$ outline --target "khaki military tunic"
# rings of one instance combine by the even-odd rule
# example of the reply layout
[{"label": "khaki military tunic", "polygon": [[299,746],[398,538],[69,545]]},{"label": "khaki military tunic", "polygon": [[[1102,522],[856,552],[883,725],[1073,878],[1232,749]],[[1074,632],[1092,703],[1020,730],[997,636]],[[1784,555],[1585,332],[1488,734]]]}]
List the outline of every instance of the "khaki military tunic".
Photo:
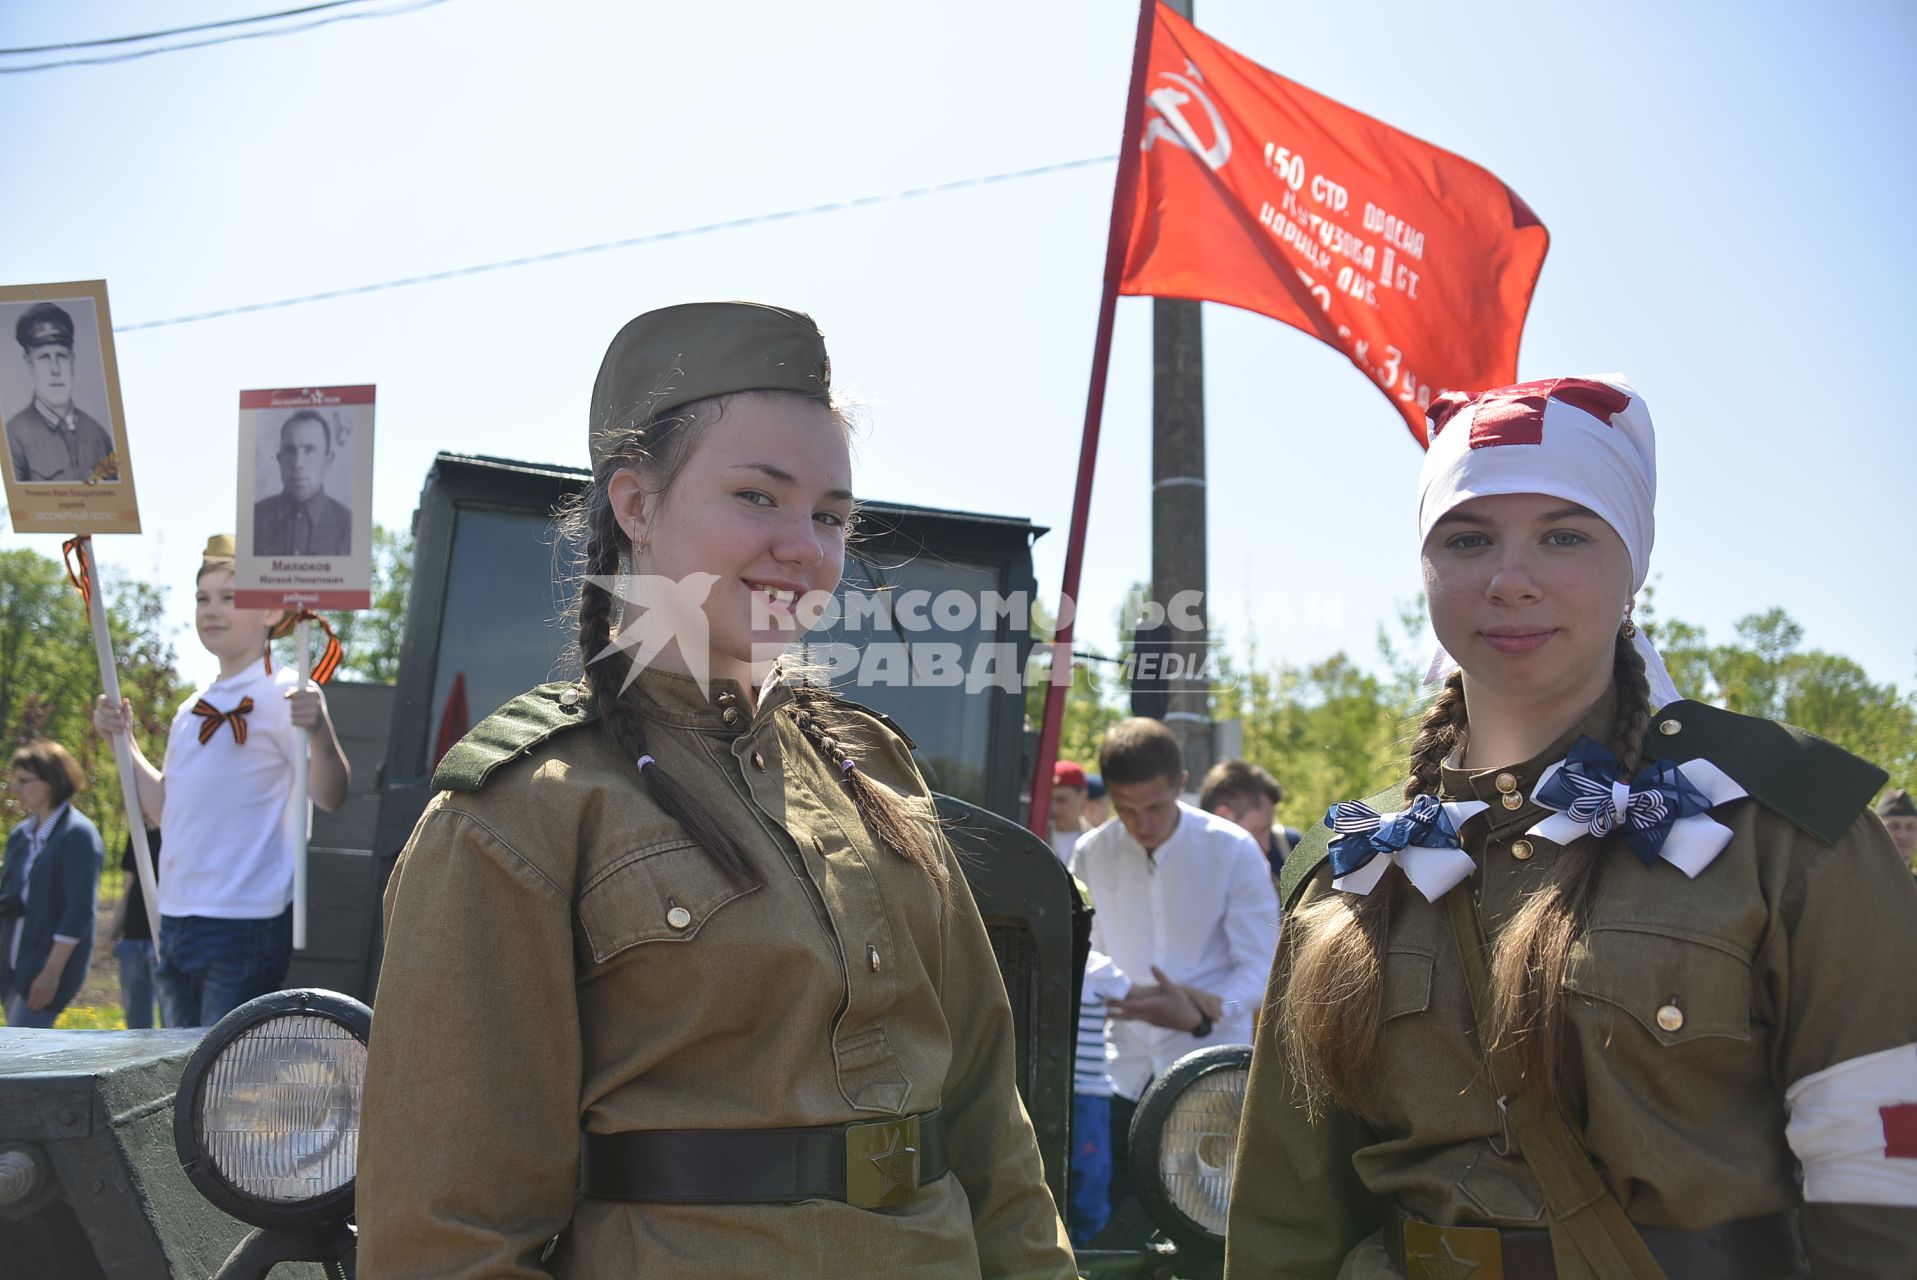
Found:
[{"label": "khaki military tunic", "polygon": [[[441,792],[429,805],[397,866],[386,895],[386,948],[371,1037],[359,1173],[360,1274],[369,1277],[819,1277],[1072,1276],[1072,1258],[1013,1079],[1013,1020],[985,930],[956,863],[949,906],[921,870],[875,842],[837,774],[794,725],[785,688],[769,686],[755,715],[734,683],[714,680],[715,705],[687,678],[647,670],[626,695],[646,720],[649,752],[743,840],[765,883],[748,889],[729,882],[679,824],[662,814],[600,725],[562,728],[482,776],[477,790]],[[896,1209],[868,1210],[829,1200],[781,1204],[643,1204],[579,1198],[580,1131],[758,1129],[837,1124],[927,1112],[944,1108],[951,1173]],[[860,730],[842,739],[862,769],[932,824],[931,804],[904,743],[875,718],[852,712]],[[500,716],[590,719],[590,701],[557,684],[510,703]],[[513,733],[482,725],[468,741],[514,744]]]},{"label": "khaki military tunic", "polygon": [[[1818,838],[1753,797],[1711,811],[1735,835],[1694,881],[1661,859],[1648,868],[1612,835],[1585,933],[1566,974],[1570,1120],[1631,1220],[1641,1226],[1694,1230],[1800,1206],[1793,1153],[1786,1141],[1784,1092],[1794,1082],[1837,1063],[1917,1041],[1917,892],[1876,821],[1862,807],[1832,840]],[[1315,1126],[1305,1118],[1270,1015],[1258,1031],[1229,1216],[1228,1280],[1395,1278],[1378,1234],[1402,1212],[1436,1224],[1544,1228],[1546,1202],[1489,1088],[1446,901],[1428,903],[1393,869],[1373,892],[1395,892],[1383,973],[1383,1015],[1373,1107],[1362,1118],[1333,1107]],[[1494,938],[1527,898],[1558,875],[1560,847],[1525,831],[1550,812],[1527,799],[1544,769],[1562,758],[1580,732],[1605,740],[1614,704],[1608,695],[1577,728],[1533,760],[1509,770],[1443,771],[1442,796],[1489,803],[1459,834],[1480,869],[1451,892],[1477,894],[1486,930]],[[1802,1207],[1802,1232],[1817,1280],[1917,1276],[1917,1209],[1820,1203]],[[1296,903],[1334,892],[1327,863],[1293,895]],[[1280,947],[1266,1010],[1277,1010],[1289,948]],[[1496,779],[1508,771],[1524,804],[1507,809]],[[1667,710],[1670,737],[1647,745],[1678,745],[1689,728]],[[1322,831],[1301,848],[1323,852]]]}]

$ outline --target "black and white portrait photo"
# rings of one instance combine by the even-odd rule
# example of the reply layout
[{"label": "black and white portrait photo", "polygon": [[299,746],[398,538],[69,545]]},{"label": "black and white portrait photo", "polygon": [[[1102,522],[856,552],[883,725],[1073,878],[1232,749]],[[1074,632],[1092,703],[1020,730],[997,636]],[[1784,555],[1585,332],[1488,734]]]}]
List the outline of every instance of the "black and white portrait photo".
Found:
[{"label": "black and white portrait photo", "polygon": [[0,355],[0,414],[4,415],[8,460],[15,483],[83,485],[119,481],[119,454],[109,422],[94,299],[79,297],[40,301],[0,303],[0,333],[10,334],[12,350]]},{"label": "black and white portrait photo", "polygon": [[251,553],[257,556],[346,556],[352,551],[353,517],[350,506],[339,495],[351,498],[354,474],[352,415],[332,409],[306,407],[263,411],[258,415]]}]

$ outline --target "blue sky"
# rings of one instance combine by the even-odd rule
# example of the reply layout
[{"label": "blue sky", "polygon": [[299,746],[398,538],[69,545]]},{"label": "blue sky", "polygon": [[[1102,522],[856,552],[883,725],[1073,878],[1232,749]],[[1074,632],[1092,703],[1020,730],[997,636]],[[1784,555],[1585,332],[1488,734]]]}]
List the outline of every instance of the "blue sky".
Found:
[{"label": "blue sky", "polygon": [[[2,75],[0,283],[106,277],[116,324],[127,325],[1115,153],[1136,10],[1127,3],[592,3],[450,0],[414,13],[102,66]],[[1304,5],[1198,0],[1198,26],[1278,72],[1487,166],[1529,202],[1553,233],[1519,359],[1521,377],[1623,370],[1649,401],[1662,443],[1656,606],[1727,639],[1737,616],[1781,604],[1806,628],[1806,643],[1854,656],[1880,681],[1917,684],[1917,594],[1911,587],[1917,448],[1903,419],[1917,253],[1908,231],[1917,11],[1895,3]],[[447,281],[120,335],[122,386],[147,533],[100,541],[105,563],[170,583],[181,624],[202,540],[232,522],[239,389],[368,381],[379,384],[376,518],[403,527],[439,448],[583,465],[587,395],[606,340],[637,311],[701,297],[751,297],[811,310],[828,336],[838,382],[868,404],[856,483],[868,497],[1022,515],[1054,528],[1036,547],[1043,590],[1059,582],[1115,165],[1108,163]],[[1369,660],[1375,629],[1418,590],[1413,494],[1419,455],[1387,401],[1336,352],[1267,318],[1206,306],[1211,582],[1228,645],[1299,662],[1342,649]],[[1086,569],[1082,639],[1102,648],[1125,587],[1149,572],[1150,302],[1121,299]],[[0,7],[0,46],[40,45],[260,13],[272,2],[98,3]],[[0,546],[58,544],[4,532]]]}]

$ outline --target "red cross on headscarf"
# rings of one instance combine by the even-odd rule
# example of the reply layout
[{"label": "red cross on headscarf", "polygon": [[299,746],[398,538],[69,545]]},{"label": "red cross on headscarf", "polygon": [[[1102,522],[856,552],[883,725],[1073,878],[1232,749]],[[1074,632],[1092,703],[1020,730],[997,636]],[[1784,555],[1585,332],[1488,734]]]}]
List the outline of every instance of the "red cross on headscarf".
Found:
[{"label": "red cross on headscarf", "polygon": [[1630,397],[1615,387],[1589,379],[1560,378],[1532,381],[1477,394],[1451,393],[1437,399],[1429,409],[1430,435],[1433,439],[1456,412],[1475,403],[1477,410],[1472,416],[1469,444],[1472,449],[1512,444],[1542,444],[1545,407],[1553,399],[1581,410],[1608,425],[1613,415],[1629,406]]}]

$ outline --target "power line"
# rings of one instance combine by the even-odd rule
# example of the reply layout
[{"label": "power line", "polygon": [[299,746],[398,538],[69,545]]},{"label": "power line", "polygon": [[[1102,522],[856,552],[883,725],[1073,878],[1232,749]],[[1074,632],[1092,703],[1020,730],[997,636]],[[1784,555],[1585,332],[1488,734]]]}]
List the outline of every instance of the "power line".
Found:
[{"label": "power line", "polygon": [[[342,22],[398,16],[441,4],[446,0],[415,0],[411,3],[380,10],[366,10],[328,16],[310,22],[260,31],[240,32],[206,39],[87,58],[77,58],[28,64],[23,66],[0,66],[0,75],[23,74],[72,67],[124,62],[155,55],[201,48],[245,40],[291,35]],[[245,19],[237,21],[258,21],[264,19]],[[315,4],[314,9],[330,7]],[[48,46],[53,50],[65,46]],[[138,39],[143,37],[127,37],[122,39]]]},{"label": "power line", "polygon": [[600,243],[270,301],[241,305],[188,315],[114,326],[117,333],[167,327],[419,285],[730,230],[1051,174],[1114,162],[1117,155],[1106,155],[963,179],[933,185],[715,222]]},{"label": "power line", "polygon": [[323,2],[277,12],[149,32],[38,46],[0,49],[0,56],[14,56],[137,42],[276,20],[363,2],[363,0],[327,0]]}]

